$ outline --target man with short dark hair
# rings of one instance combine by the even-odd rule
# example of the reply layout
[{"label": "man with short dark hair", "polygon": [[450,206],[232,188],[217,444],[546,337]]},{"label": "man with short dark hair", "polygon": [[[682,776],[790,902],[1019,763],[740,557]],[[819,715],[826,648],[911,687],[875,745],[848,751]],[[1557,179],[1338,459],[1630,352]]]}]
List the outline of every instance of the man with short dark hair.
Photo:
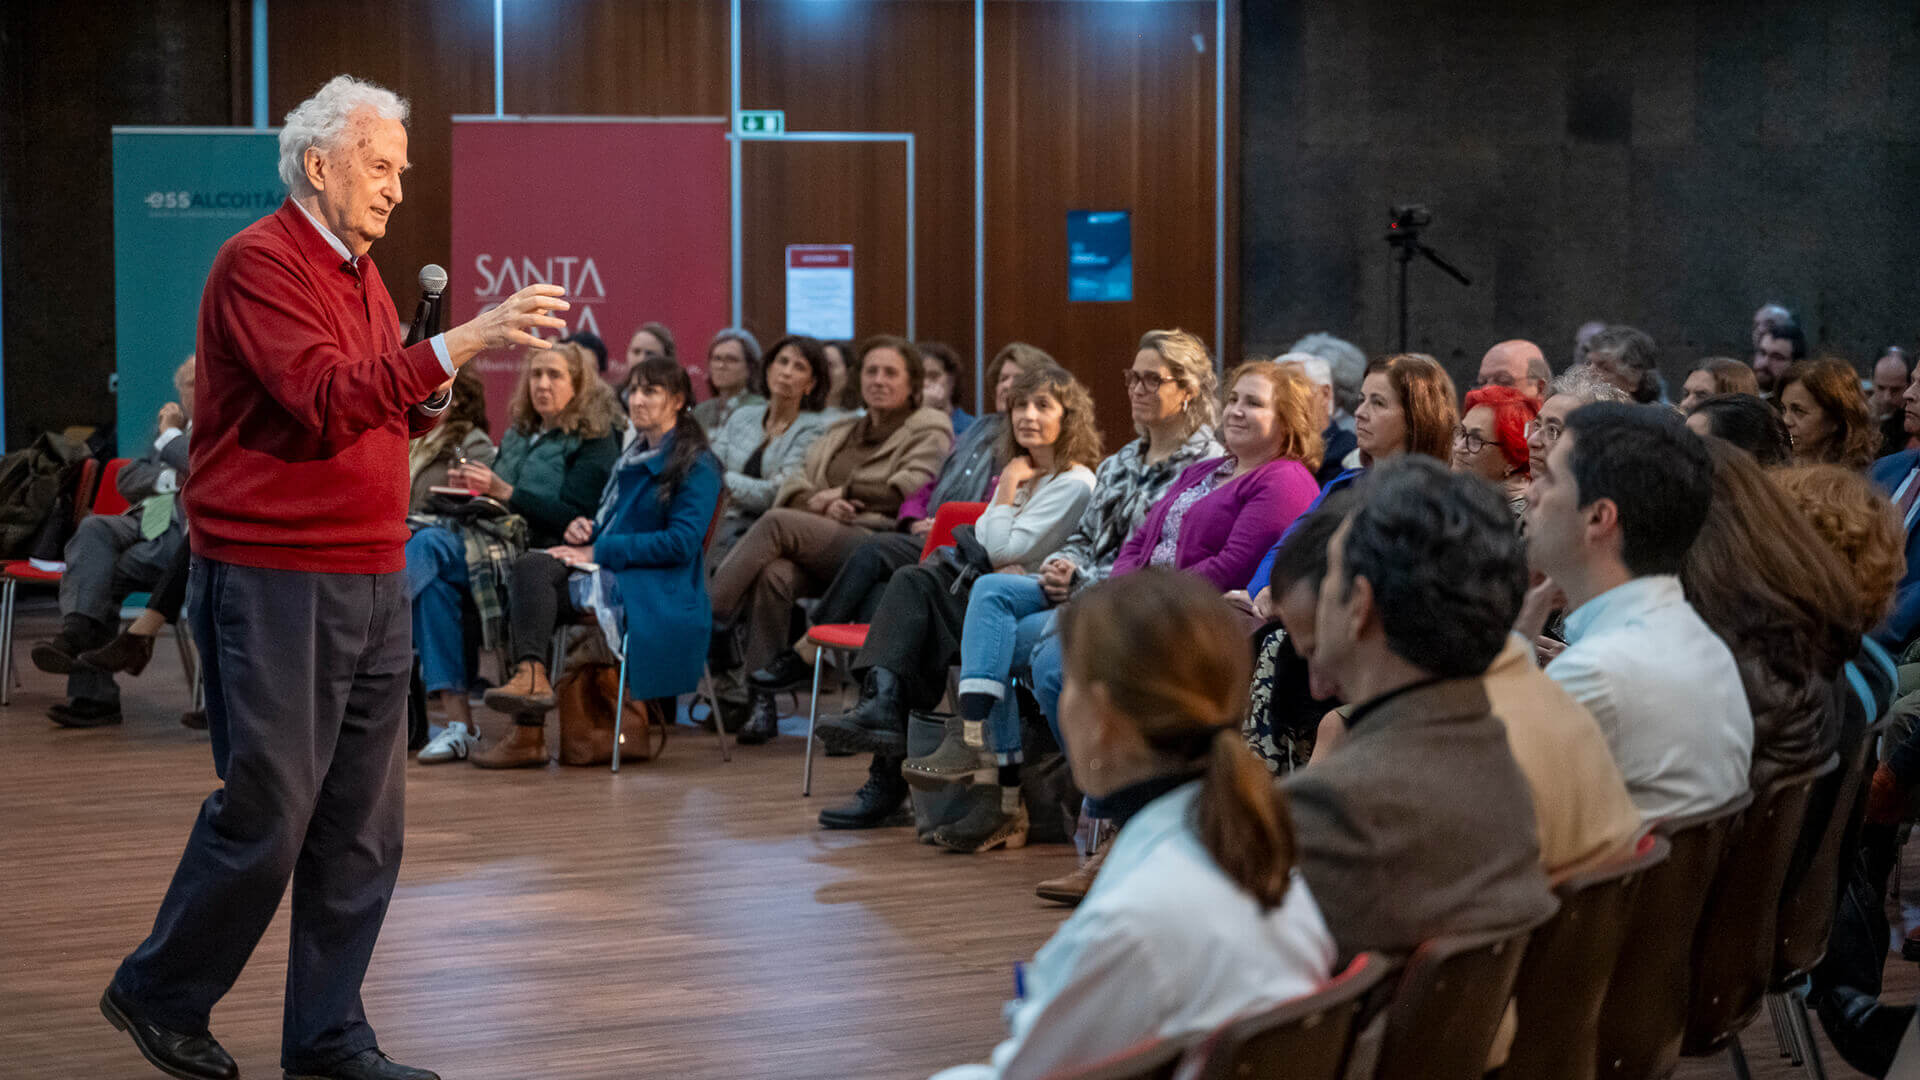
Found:
[{"label": "man with short dark hair", "polygon": [[1559,591],[1564,593],[1566,648],[1545,670],[1595,716],[1640,812],[1650,821],[1714,809],[1747,790],[1754,725],[1734,660],[1727,647],[1689,606],[1677,575],[1687,552],[1702,527],[1712,495],[1711,466],[1704,443],[1672,411],[1600,402],[1574,410],[1550,453],[1534,462],[1525,524],[1529,562],[1548,579],[1531,591],[1519,631],[1531,639]]},{"label": "man with short dark hair", "polygon": [[1790,317],[1759,327],[1755,337],[1752,364],[1762,395],[1772,396],[1778,381],[1785,376],[1792,364],[1807,357],[1807,345],[1805,335],[1797,323]]},{"label": "man with short dark hair", "polygon": [[1435,935],[1523,929],[1551,911],[1528,788],[1480,683],[1480,675],[1501,651],[1525,589],[1524,560],[1506,505],[1488,484],[1416,454],[1375,467],[1361,504],[1333,534],[1318,597],[1311,664],[1353,707],[1345,740],[1323,759],[1281,780],[1293,817],[1300,870],[1315,893],[1343,956],[1371,950],[1403,955]]}]

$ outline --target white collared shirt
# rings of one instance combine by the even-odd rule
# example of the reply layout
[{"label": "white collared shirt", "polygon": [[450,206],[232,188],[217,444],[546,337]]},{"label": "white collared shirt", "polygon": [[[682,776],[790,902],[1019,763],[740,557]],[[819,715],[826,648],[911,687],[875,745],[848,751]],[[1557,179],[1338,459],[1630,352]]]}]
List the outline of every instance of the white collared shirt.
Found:
[{"label": "white collared shirt", "polygon": [[[301,203],[298,198],[293,198],[292,203],[312,225],[319,234],[344,260],[358,271],[360,257],[351,253],[342,240]],[[446,374],[451,378],[456,372],[442,333],[428,339]],[[430,414],[442,411],[450,404],[451,394],[447,393],[444,400],[431,399],[417,406]]]},{"label": "white collared shirt", "polygon": [[1634,579],[1591,599],[1566,617],[1567,648],[1544,669],[1595,716],[1637,807],[1648,821],[1711,810],[1747,791],[1754,736],[1752,717],[1733,655],[1686,601],[1679,578],[1671,575],[1650,575]]}]

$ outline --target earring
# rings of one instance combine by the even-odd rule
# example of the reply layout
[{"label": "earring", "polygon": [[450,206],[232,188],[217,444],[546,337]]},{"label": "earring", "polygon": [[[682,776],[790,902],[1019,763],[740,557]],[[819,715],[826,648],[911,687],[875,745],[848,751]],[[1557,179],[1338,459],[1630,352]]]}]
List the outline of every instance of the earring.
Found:
[{"label": "earring", "polygon": [[1103,762],[1098,758],[1090,758],[1087,763],[1089,771],[1096,773],[1103,769]]}]

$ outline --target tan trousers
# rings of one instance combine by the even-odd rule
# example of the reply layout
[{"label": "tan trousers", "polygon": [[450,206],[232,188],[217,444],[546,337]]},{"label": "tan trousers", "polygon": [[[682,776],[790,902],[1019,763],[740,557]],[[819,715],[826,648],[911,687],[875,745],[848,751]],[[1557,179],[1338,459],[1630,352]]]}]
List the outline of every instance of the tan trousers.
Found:
[{"label": "tan trousers", "polygon": [[744,669],[750,672],[766,665],[789,641],[792,610],[797,599],[819,595],[872,529],[842,524],[802,509],[780,508],[766,512],[734,546],[709,583],[715,625],[734,624],[743,630],[742,655]]}]

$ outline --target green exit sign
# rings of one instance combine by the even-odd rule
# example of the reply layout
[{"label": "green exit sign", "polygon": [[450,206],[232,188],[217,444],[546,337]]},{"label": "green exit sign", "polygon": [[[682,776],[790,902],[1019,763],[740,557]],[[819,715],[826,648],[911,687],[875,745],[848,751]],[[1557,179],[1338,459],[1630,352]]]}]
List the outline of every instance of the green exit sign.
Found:
[{"label": "green exit sign", "polygon": [[784,110],[742,110],[736,114],[736,133],[742,135],[773,135],[785,133]]}]

